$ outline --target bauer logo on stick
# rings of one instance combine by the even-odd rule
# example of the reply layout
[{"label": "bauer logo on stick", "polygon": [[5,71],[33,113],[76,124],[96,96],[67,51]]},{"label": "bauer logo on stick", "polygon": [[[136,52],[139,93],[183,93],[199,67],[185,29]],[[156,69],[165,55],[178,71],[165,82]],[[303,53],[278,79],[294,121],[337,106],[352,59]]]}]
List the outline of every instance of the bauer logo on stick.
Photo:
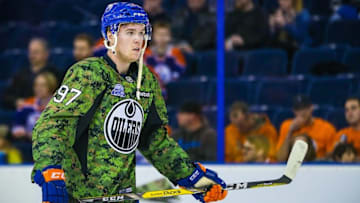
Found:
[{"label": "bauer logo on stick", "polygon": [[116,151],[124,154],[128,154],[134,151],[139,143],[139,139],[144,116],[143,110],[141,106],[137,101],[131,99],[127,99],[119,102],[111,109],[106,118],[104,124],[104,134],[107,141],[110,146]]}]

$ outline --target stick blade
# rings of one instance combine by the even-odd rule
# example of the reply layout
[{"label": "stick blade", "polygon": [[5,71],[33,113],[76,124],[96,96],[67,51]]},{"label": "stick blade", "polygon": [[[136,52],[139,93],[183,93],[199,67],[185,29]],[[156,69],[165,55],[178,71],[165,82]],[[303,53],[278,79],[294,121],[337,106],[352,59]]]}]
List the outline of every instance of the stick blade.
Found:
[{"label": "stick blade", "polygon": [[288,159],[284,175],[286,176],[292,180],[294,179],[298,170],[302,163],[307,152],[308,146],[309,145],[305,142],[301,140],[297,140],[294,144]]}]

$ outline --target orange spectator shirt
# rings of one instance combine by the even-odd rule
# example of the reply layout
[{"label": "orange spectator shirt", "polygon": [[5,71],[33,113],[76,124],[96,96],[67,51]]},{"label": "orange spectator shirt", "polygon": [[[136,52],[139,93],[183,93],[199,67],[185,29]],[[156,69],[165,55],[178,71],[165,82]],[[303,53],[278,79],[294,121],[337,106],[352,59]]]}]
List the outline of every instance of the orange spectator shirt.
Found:
[{"label": "orange spectator shirt", "polygon": [[[314,120],[312,124],[305,126],[301,127],[301,128],[294,132],[292,136],[296,136],[300,134],[306,134],[312,138],[314,142],[316,149],[316,157],[319,158],[323,158],[326,154],[327,153],[332,151],[332,147],[335,139],[335,136],[336,130],[334,126],[328,122],[320,118],[314,118]],[[287,136],[292,120],[293,119],[289,119],[285,121],[281,124],[280,131],[280,136],[277,145],[276,150],[278,151],[281,147]]]},{"label": "orange spectator shirt", "polygon": [[248,132],[244,133],[240,132],[238,128],[233,124],[230,124],[226,127],[225,132],[225,161],[228,162],[242,162],[242,154],[241,147],[244,143],[247,136],[256,135],[262,135],[267,136],[270,142],[270,147],[269,158],[273,159],[275,156],[275,149],[277,138],[277,132],[275,128],[271,123],[267,116],[266,121],[260,126],[258,128]]},{"label": "orange spectator shirt", "polygon": [[355,148],[357,152],[357,156],[360,156],[360,131],[358,131],[351,127],[346,127],[348,128],[344,128],[337,132],[336,137],[335,135],[336,143],[340,141],[341,138],[344,134],[347,138],[347,143],[352,143]]}]

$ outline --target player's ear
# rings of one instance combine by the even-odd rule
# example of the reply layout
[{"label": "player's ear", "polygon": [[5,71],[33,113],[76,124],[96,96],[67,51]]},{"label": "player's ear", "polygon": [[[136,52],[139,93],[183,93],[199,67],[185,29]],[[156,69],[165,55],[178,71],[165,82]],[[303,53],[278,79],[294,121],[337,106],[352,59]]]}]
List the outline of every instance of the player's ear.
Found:
[{"label": "player's ear", "polygon": [[108,30],[106,34],[107,34],[107,36],[109,43],[110,47],[114,42],[114,37],[110,30]]}]

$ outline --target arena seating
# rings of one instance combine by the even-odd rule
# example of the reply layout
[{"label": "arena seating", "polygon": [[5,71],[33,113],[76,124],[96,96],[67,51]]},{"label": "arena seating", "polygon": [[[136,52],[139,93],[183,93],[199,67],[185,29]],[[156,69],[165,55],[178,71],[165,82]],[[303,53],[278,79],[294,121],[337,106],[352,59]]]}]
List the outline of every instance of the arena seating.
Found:
[{"label": "arena seating", "polygon": [[301,49],[296,52],[294,57],[293,59],[292,70],[292,74],[311,74],[311,69],[316,65],[322,63],[326,63],[336,61],[336,55],[334,51],[329,49],[313,48],[304,48],[306,49]]},{"label": "arena seating", "polygon": [[338,20],[340,21],[335,21],[328,24],[327,27],[325,39],[326,43],[345,43],[350,44],[353,46],[360,46],[360,37],[359,39],[360,33],[360,21],[358,20],[354,21]]},{"label": "arena seating", "polygon": [[275,76],[273,75],[279,76],[283,76],[287,74],[287,54],[285,51],[278,49],[262,49],[264,50],[259,50],[249,51],[246,55],[244,61],[244,69],[243,74],[246,75]]},{"label": "arena seating", "polygon": [[319,78],[312,78],[309,83],[307,90],[307,95],[309,95],[313,103],[320,105],[339,106],[337,107],[343,106],[345,101],[351,94],[354,83],[353,78],[331,77],[323,77]]},{"label": "arena seating", "polygon": [[342,63],[349,67],[349,70],[354,73],[359,74],[360,72],[360,48],[351,48],[347,50],[346,50],[343,57]]}]

